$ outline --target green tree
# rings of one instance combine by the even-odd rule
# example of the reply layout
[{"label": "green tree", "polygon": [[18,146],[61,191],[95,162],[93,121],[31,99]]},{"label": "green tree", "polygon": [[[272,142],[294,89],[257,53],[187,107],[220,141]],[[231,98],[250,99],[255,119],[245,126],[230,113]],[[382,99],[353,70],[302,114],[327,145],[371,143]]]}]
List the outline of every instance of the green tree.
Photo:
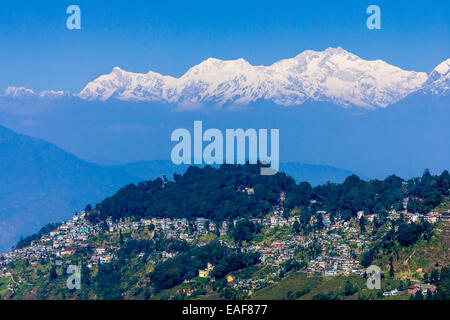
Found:
[{"label": "green tree", "polygon": [[90,283],[91,285],[91,280],[90,271],[86,264],[84,262],[81,267],[81,283],[84,290],[84,287],[89,287]]},{"label": "green tree", "polygon": [[433,284],[437,285],[439,281],[439,271],[437,269],[433,269],[431,272],[430,277],[430,283]]},{"label": "green tree", "polygon": [[287,297],[287,300],[295,300],[295,297],[292,291],[288,291],[287,295],[286,299]]},{"label": "green tree", "polygon": [[366,225],[365,218],[362,216],[359,221],[360,231],[362,233],[366,232]]},{"label": "green tree", "polygon": [[242,220],[237,222],[235,227],[233,228],[232,233],[233,237],[236,242],[240,243],[244,241],[248,242],[252,240],[255,234],[260,232],[261,228],[261,227],[248,220]]},{"label": "green tree", "polygon": [[49,279],[52,280],[56,279],[57,277],[56,266],[54,265],[52,265],[50,272]]},{"label": "green tree", "polygon": [[301,230],[300,223],[296,220],[293,225],[293,228],[294,232],[298,234],[298,232],[299,234]]},{"label": "green tree", "polygon": [[450,300],[450,266],[447,266],[442,268],[437,287],[437,290],[436,299],[443,300]]},{"label": "green tree", "polygon": [[322,230],[324,228],[323,217],[321,213],[318,213],[316,216],[317,222],[316,227],[318,230]]},{"label": "green tree", "polygon": [[348,279],[345,284],[344,290],[344,294],[347,296],[349,296],[353,294],[357,291],[355,287],[353,285]]},{"label": "green tree", "polygon": [[415,294],[414,296],[414,300],[424,300],[424,297],[421,291],[422,290],[418,290]]},{"label": "green tree", "polygon": [[393,258],[394,257],[390,256],[390,267],[389,274],[390,278],[394,278],[394,269],[393,262]]}]

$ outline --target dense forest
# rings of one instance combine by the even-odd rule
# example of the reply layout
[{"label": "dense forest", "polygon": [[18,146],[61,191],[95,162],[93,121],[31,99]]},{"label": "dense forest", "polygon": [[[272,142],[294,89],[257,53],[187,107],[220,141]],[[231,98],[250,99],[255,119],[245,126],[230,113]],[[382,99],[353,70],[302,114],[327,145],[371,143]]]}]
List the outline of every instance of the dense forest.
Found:
[{"label": "dense forest", "polygon": [[[271,176],[260,176],[260,166],[256,165],[235,166],[231,165],[223,165],[217,169],[208,165],[202,168],[192,166],[182,175],[175,174],[173,181],[159,178],[136,185],[132,184],[126,186],[120,190],[113,196],[106,199],[97,205],[96,209],[100,212],[100,219],[110,216],[114,219],[124,218],[132,216],[137,217],[150,217],[193,218],[202,217],[217,221],[231,220],[240,217],[250,217],[261,216],[268,213],[273,205],[277,204],[282,191],[295,184],[294,180],[282,173]],[[247,192],[246,188],[251,188],[255,191]]]},{"label": "dense forest", "polygon": [[284,192],[284,208],[289,209],[300,208],[302,212],[313,214],[319,210],[339,214],[345,219],[355,216],[359,210],[368,213],[380,213],[393,209],[403,209],[403,199],[409,196],[408,209],[422,213],[428,212],[441,202],[444,197],[449,195],[450,183],[450,174],[446,170],[440,175],[432,175],[426,169],[422,177],[408,180],[392,175],[383,180],[364,181],[355,175],[350,176],[341,184],[330,183],[312,188],[310,184],[305,182],[297,183],[283,172],[272,176],[260,176],[260,165],[223,165],[218,168],[207,166],[202,168],[191,166],[183,175],[175,174],[172,182],[165,177],[149,181],[125,186],[114,195],[96,205],[98,214],[90,216],[90,219],[104,219],[110,216],[114,219],[132,217],[207,218],[218,222],[240,218],[261,217],[269,213],[272,207],[280,203],[280,196]]}]

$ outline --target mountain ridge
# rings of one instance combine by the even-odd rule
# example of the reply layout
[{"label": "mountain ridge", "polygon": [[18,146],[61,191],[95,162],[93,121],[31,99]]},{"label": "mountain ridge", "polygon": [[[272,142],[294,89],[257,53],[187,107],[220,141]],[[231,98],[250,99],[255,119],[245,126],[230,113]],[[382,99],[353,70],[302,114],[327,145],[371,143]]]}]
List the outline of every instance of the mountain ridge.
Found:
[{"label": "mountain ridge", "polygon": [[20,87],[8,87],[3,96],[12,98],[36,96],[49,99],[73,96],[86,100],[104,100],[115,99],[134,102],[160,102],[173,105],[192,107],[201,104],[213,104],[218,106],[231,105],[244,105],[261,100],[267,100],[281,106],[289,106],[300,105],[309,101],[323,101],[332,103],[345,108],[355,106],[370,110],[387,107],[418,91],[422,91],[438,95],[447,95],[450,87],[449,72],[450,59],[443,61],[428,75],[424,72],[407,71],[378,59],[367,61],[339,47],[335,48],[330,47],[323,51],[306,50],[294,57],[280,60],[268,66],[258,65],[254,66],[244,59],[224,60],[209,58],[187,70],[182,76],[178,78],[151,71],[140,73],[126,71],[117,66],[108,74],[102,75],[87,84],[78,95],[62,91],[47,90],[37,94],[33,90]]},{"label": "mountain ridge", "polygon": [[55,221],[70,215],[88,202],[98,200],[114,192],[126,183],[139,181],[121,169],[102,167],[98,165],[84,161],[52,144],[40,139],[17,133],[0,125],[0,152],[2,156],[0,160],[0,174],[2,178],[0,182],[0,251],[4,250],[18,239],[20,235],[34,231],[50,221]]},{"label": "mountain ridge", "polygon": [[293,58],[280,60],[269,66],[253,66],[244,59],[224,61],[214,58],[210,58],[191,68],[179,78],[168,77],[152,72],[145,75],[127,72],[116,68],[108,75],[104,75],[89,83],[79,94],[81,98],[91,100],[95,99],[106,100],[113,96],[119,99],[137,101],[152,101],[157,100],[169,103],[190,103],[213,102],[219,105],[230,103],[238,104],[247,104],[260,99],[271,100],[277,104],[285,106],[299,105],[309,100],[322,101],[329,101],[342,106],[356,105],[368,108],[384,107],[399,100],[410,92],[419,88],[427,79],[426,74],[412,71],[405,71],[379,60],[365,61],[339,47],[318,51],[306,50]]}]

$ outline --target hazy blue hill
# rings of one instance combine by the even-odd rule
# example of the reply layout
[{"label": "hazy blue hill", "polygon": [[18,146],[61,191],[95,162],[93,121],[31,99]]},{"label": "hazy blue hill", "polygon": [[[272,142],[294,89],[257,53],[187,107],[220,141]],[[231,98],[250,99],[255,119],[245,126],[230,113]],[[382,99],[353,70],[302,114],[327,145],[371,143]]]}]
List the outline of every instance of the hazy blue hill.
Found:
[{"label": "hazy blue hill", "polygon": [[124,184],[139,180],[119,168],[108,168],[86,162],[45,141],[16,133],[0,125],[0,251],[5,251],[22,235],[37,231],[43,225],[49,222],[58,221],[71,215],[75,210],[79,210],[89,202],[95,202],[113,193]]},{"label": "hazy blue hill", "polygon": [[[329,182],[341,183],[345,181],[346,178],[355,173],[350,171],[337,168],[331,166],[323,165],[302,164],[300,163],[288,162],[290,163],[280,163],[280,171],[283,172],[292,177],[298,182],[308,181],[312,186],[315,186]],[[358,175],[361,179],[367,179],[364,176]]]},{"label": "hazy blue hill", "polygon": [[44,139],[86,160],[104,165],[128,163],[143,160],[169,159],[174,143],[170,141],[171,132],[178,128],[185,128],[192,132],[194,120],[203,120],[203,129],[216,128],[223,132],[228,128],[274,128],[280,130],[280,162],[325,164],[359,173],[371,178],[383,178],[394,173],[406,178],[420,175],[425,167],[436,173],[448,168],[450,156],[450,140],[447,133],[450,120],[450,97],[426,95],[420,93],[410,96],[386,108],[368,112],[361,108],[343,108],[330,103],[310,102],[294,107],[279,107],[265,100],[251,105],[218,109],[213,106],[204,106],[202,110],[183,111],[158,103],[133,103],[114,100],[105,102],[70,100],[62,100],[56,104],[43,105],[25,104],[0,108],[0,116],[3,124],[15,130]]},{"label": "hazy blue hill", "polygon": [[228,128],[275,128],[280,129],[280,162],[324,164],[357,172],[371,178],[382,178],[395,173],[405,178],[420,175],[424,168],[430,168],[432,172],[439,172],[448,168],[450,155],[450,142],[446,129],[450,120],[450,96],[436,96],[416,93],[386,108],[368,112],[361,108],[343,108],[326,102],[308,102],[300,106],[282,108],[264,100],[250,105],[217,109],[213,106],[204,106],[201,110],[181,111],[171,106],[158,103],[134,103],[114,100],[105,102],[70,99],[37,104],[19,103],[9,105],[1,99],[0,116],[3,124],[15,130],[44,139],[86,160],[102,164],[128,163],[143,160],[169,159],[174,143],[170,141],[171,132],[178,128],[186,128],[192,132],[194,120],[202,120],[204,129],[217,128],[223,131]]},{"label": "hazy blue hill", "polygon": [[190,165],[175,165],[172,161],[168,160],[152,160],[150,161],[141,161],[129,163],[122,165],[118,167],[123,169],[127,172],[132,175],[140,178],[143,180],[148,180],[153,179],[157,177],[162,177],[165,175],[168,179],[172,178],[174,173],[182,174]]}]

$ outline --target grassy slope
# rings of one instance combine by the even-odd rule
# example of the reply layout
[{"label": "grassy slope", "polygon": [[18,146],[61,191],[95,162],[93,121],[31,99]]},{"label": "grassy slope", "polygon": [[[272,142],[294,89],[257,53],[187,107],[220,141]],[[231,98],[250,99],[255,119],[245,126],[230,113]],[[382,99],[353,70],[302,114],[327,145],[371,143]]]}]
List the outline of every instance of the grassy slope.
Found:
[{"label": "grassy slope", "polygon": [[[346,276],[331,278],[324,278],[317,276],[310,276],[300,272],[295,272],[287,275],[281,282],[271,285],[256,292],[251,299],[256,299],[279,300],[286,299],[290,290],[298,300],[310,300],[320,294],[329,294],[334,298],[342,299],[346,300],[351,299],[358,299],[359,297],[375,299],[378,290],[368,290],[366,286],[366,280],[358,276]],[[399,280],[386,279],[382,281],[382,291],[394,289],[399,284]],[[353,286],[358,288],[358,291],[348,296],[344,294],[345,283],[348,279]]]},{"label": "grassy slope", "polygon": [[394,259],[394,268],[397,272],[399,277],[403,279],[409,277],[415,278],[419,277],[422,278],[425,272],[431,273],[429,272],[434,268],[439,268],[450,264],[450,256],[449,252],[450,238],[450,221],[441,221],[436,225],[434,234],[429,241],[420,240],[414,245],[408,248],[403,248],[399,253],[399,260]]}]

